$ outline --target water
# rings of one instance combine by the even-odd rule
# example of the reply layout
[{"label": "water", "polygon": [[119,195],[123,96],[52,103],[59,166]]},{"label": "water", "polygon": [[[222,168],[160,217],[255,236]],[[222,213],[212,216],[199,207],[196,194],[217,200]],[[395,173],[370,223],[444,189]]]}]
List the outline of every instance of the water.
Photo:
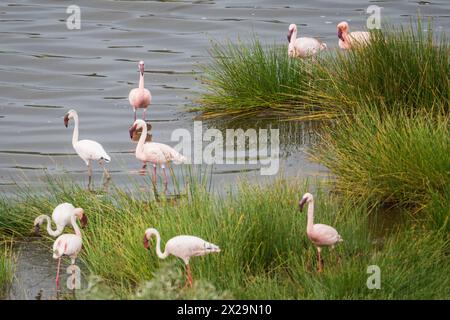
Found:
[{"label": "water", "polygon": [[[298,23],[300,34],[321,38],[330,48],[337,45],[336,24],[343,20],[349,21],[352,30],[365,26],[367,6],[374,4],[382,7],[382,17],[396,24],[409,22],[419,9],[424,17],[433,16],[437,30],[450,31],[450,3],[446,1],[363,1],[347,0],[338,2],[329,0],[281,1],[102,1],[80,0],[75,3],[81,7],[81,30],[67,30],[66,25],[66,7],[73,2],[20,0],[13,3],[2,1],[0,8],[0,188],[2,194],[14,192],[17,182],[26,181],[34,187],[42,187],[45,171],[58,177],[68,173],[78,181],[86,185],[86,171],[83,163],[74,152],[71,143],[72,127],[64,128],[62,116],[73,107],[80,114],[80,138],[89,138],[100,142],[112,157],[112,162],[108,165],[116,185],[130,184],[130,176],[143,184],[145,179],[137,174],[140,164],[131,153],[135,146],[129,139],[128,129],[132,122],[132,111],[127,99],[128,93],[138,83],[137,62],[142,59],[146,64],[146,87],[152,91],[153,99],[147,118],[152,121],[154,141],[175,145],[170,139],[172,131],[181,127],[193,131],[193,114],[186,111],[190,101],[202,92],[197,65],[208,61],[209,40],[237,39],[239,35],[244,38],[255,32],[266,42],[285,43],[288,24]],[[284,173],[311,176],[323,176],[328,173],[324,167],[310,162],[305,154],[313,126],[306,124],[282,125],[282,166]],[[34,264],[26,254],[19,261],[20,288],[15,287],[16,297],[33,299],[39,287],[49,288],[53,286],[53,273],[35,271],[25,266]],[[232,185],[245,165],[226,165],[213,167],[215,186]],[[252,179],[260,179],[258,166],[251,166],[248,173]],[[39,263],[52,272],[53,263],[52,259],[41,259]],[[101,170],[96,166],[95,182],[99,185]],[[48,250],[41,256],[51,255]]]}]

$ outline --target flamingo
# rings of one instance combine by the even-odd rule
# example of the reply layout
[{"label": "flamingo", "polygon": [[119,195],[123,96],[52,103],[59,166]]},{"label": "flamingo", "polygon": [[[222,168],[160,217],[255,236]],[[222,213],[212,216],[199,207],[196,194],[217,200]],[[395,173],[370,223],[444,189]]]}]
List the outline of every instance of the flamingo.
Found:
[{"label": "flamingo", "polygon": [[296,24],[290,24],[288,33],[287,38],[289,42],[288,53],[289,57],[298,57],[303,58],[311,56],[317,54],[318,52],[327,48],[326,44],[317,39],[308,37],[303,37],[297,38],[297,28]]},{"label": "flamingo", "polygon": [[140,72],[139,87],[131,90],[129,94],[129,101],[133,108],[134,114],[134,122],[136,119],[136,109],[140,108],[144,108],[143,119],[145,120],[146,113],[147,109],[151,102],[152,97],[150,91],[144,88],[144,61],[140,61],[138,65],[139,71]]},{"label": "flamingo", "polygon": [[161,252],[161,238],[159,232],[154,228],[150,228],[145,231],[144,238],[144,247],[149,250],[149,241],[153,235],[156,236],[157,241],[156,246],[156,253],[160,259],[166,259],[170,254],[182,259],[186,266],[187,278],[186,286],[192,287],[193,281],[190,269],[189,262],[190,258],[196,256],[203,256],[209,254],[209,253],[220,252],[220,248],[216,245],[208,242],[196,236],[184,235],[176,236],[167,241],[164,252]]},{"label": "flamingo", "polygon": [[338,242],[342,242],[343,240],[336,230],[332,227],[324,224],[314,224],[314,202],[313,195],[309,193],[305,193],[299,203],[299,207],[302,212],[303,206],[308,202],[307,225],[307,236],[316,247],[318,251],[318,264],[319,266],[318,271],[321,272],[323,271],[323,260],[321,257],[321,247],[331,246],[333,248]]},{"label": "flamingo", "polygon": [[167,191],[167,185],[168,183],[165,169],[165,165],[170,162],[177,164],[187,163],[187,158],[185,157],[169,146],[161,143],[151,142],[145,142],[147,134],[147,125],[144,120],[138,119],[134,123],[130,129],[130,138],[132,138],[135,131],[139,129],[143,129],[137,145],[135,154],[137,159],[143,162],[142,170],[145,170],[148,162],[152,163],[153,167],[153,173],[152,180],[155,185],[156,183],[156,166],[159,164],[163,170],[165,191]]},{"label": "flamingo", "polygon": [[103,147],[98,142],[91,140],[78,140],[79,132],[78,128],[79,124],[78,115],[76,111],[72,109],[65,115],[64,119],[64,123],[67,129],[68,125],[69,119],[74,119],[75,124],[73,133],[72,144],[76,152],[80,157],[86,164],[88,168],[88,176],[89,180],[88,185],[89,190],[91,185],[92,179],[92,161],[98,161],[99,165],[103,168],[104,174],[106,178],[104,182],[104,187],[106,187],[107,183],[111,178],[109,173],[105,167],[105,163],[109,163],[111,160],[110,156],[106,153]]},{"label": "flamingo", "polygon": [[71,257],[71,264],[75,266],[76,259],[82,247],[82,238],[80,230],[76,222],[75,215],[71,215],[71,219],[70,221],[75,232],[75,234],[64,234],[59,236],[55,241],[53,245],[53,258],[58,260],[57,266],[56,283],[56,291],[59,292],[59,279],[61,259],[64,255]]},{"label": "flamingo", "polygon": [[338,24],[337,27],[339,42],[339,47],[342,49],[350,49],[354,47],[359,45],[363,45],[367,44],[370,40],[370,33],[363,31],[358,31],[349,33],[349,26],[347,22],[343,21]]},{"label": "flamingo", "polygon": [[83,229],[87,224],[87,217],[82,208],[75,208],[72,204],[68,203],[62,203],[55,207],[52,214],[52,220],[56,225],[56,229],[52,230],[50,217],[47,215],[41,215],[36,218],[34,222],[35,234],[39,236],[41,224],[45,221],[47,222],[47,231],[50,236],[55,237],[60,235],[63,231],[66,226],[70,224],[71,220],[71,216],[73,215],[80,220]]}]

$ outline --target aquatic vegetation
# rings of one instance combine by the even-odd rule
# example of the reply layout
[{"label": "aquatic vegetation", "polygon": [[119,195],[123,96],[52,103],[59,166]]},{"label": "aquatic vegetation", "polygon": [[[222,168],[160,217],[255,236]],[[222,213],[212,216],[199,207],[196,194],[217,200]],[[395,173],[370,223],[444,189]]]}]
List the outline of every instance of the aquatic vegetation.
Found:
[{"label": "aquatic vegetation", "polygon": [[[84,209],[89,218],[89,224],[83,231],[83,249],[80,257],[90,273],[102,278],[94,294],[85,298],[103,295],[119,298],[218,298],[231,296],[238,299],[311,299],[322,298],[326,299],[449,298],[448,262],[449,240],[445,233],[429,229],[427,224],[408,219],[403,222],[404,226],[379,235],[374,235],[367,204],[355,205],[345,197],[339,198],[322,191],[320,184],[313,189],[307,181],[294,180],[280,180],[264,185],[258,185],[242,182],[237,193],[223,198],[212,194],[200,185],[191,184],[186,196],[173,199],[146,200],[133,197],[133,190],[115,189],[112,194],[97,195],[77,187],[61,187],[60,193],[50,187],[51,193],[37,197],[31,192],[22,196],[20,203],[3,199],[0,220],[2,233],[17,227],[16,234],[29,234],[37,210],[64,201],[73,202]],[[193,291],[176,291],[185,282],[176,275],[184,274],[184,264],[176,258],[161,261],[156,254],[154,244],[150,244],[150,251],[144,249],[143,240],[144,231],[151,226],[159,229],[166,239],[179,234],[191,234],[207,239],[221,247],[221,253],[196,258],[191,267],[195,281]],[[320,222],[336,226],[345,241],[333,250],[326,249],[325,268],[323,274],[317,274],[316,251],[306,236],[306,214],[298,211],[298,201],[306,190],[313,191],[316,201],[316,215]],[[371,290],[366,287],[367,269],[371,265],[378,265],[382,271],[381,289]],[[7,225],[19,215],[25,216],[28,222],[18,229],[18,224]],[[149,286],[158,290],[148,290]]]},{"label": "aquatic vegetation", "polygon": [[0,244],[0,298],[4,298],[8,291],[13,279],[14,273],[15,256],[12,251],[10,243],[5,242],[5,243]]}]

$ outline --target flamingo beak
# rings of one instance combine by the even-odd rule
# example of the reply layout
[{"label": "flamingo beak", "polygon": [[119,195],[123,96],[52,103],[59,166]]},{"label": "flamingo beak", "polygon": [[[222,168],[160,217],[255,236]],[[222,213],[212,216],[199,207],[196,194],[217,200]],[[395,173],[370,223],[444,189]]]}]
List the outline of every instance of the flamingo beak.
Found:
[{"label": "flamingo beak", "polygon": [[139,72],[140,72],[143,77],[144,75],[144,65],[139,65]]},{"label": "flamingo beak", "polygon": [[88,220],[86,214],[83,214],[80,220],[81,224],[81,227],[84,228],[87,226]]},{"label": "flamingo beak", "polygon": [[69,117],[69,116],[67,113],[64,117],[64,124],[66,128],[68,127]]},{"label": "flamingo beak", "polygon": [[134,125],[129,129],[130,139],[134,138],[133,137],[134,133],[136,130],[136,126]]},{"label": "flamingo beak", "polygon": [[40,236],[40,225],[38,224],[37,223],[34,227],[34,232],[35,236]]},{"label": "flamingo beak", "polygon": [[148,250],[149,248],[149,241],[146,235],[144,235],[144,241],[143,239],[144,248]]},{"label": "flamingo beak", "polygon": [[304,198],[299,202],[299,207],[300,211],[303,211],[303,208],[307,200],[308,199]]},{"label": "flamingo beak", "polygon": [[292,32],[294,31],[290,30],[289,31],[287,35],[287,39],[289,43],[290,43],[292,35]]},{"label": "flamingo beak", "polygon": [[344,38],[343,38],[341,29],[338,29],[338,38],[343,41],[344,41]]}]

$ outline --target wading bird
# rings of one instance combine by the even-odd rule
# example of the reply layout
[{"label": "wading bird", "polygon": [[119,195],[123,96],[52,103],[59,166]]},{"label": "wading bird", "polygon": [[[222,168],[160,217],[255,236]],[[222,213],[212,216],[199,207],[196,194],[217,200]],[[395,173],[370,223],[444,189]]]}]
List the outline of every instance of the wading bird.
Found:
[{"label": "wading bird", "polygon": [[[72,204],[68,203],[62,203],[55,207],[52,214],[52,218],[47,215],[40,215],[35,219],[34,224],[35,234],[38,235],[40,234],[40,227],[45,220],[47,224],[47,231],[50,236],[55,237],[60,235],[63,231],[65,227],[71,223],[71,216],[75,215],[76,218],[80,220],[83,229],[87,224],[87,217],[82,208],[75,208]],[[51,223],[52,219],[56,225],[56,230],[52,230]]]},{"label": "wading bird", "polygon": [[88,187],[90,190],[92,182],[92,161],[98,161],[99,165],[102,166],[104,173],[105,177],[104,182],[104,187],[106,188],[107,183],[110,179],[110,173],[105,169],[105,164],[111,161],[110,156],[106,153],[104,149],[98,142],[91,140],[78,140],[79,134],[79,124],[78,115],[75,110],[71,110],[64,116],[64,123],[67,129],[68,125],[69,119],[74,119],[74,128],[72,140],[72,145],[76,152],[80,157],[86,164],[88,168],[88,179],[89,177]]},{"label": "wading bird", "polygon": [[[75,265],[76,259],[82,247],[82,238],[80,230],[77,225],[75,215],[71,215],[71,223],[74,230],[76,234],[64,234],[59,236],[55,241],[53,245],[53,258],[58,260],[57,266],[56,283],[56,291],[59,292],[59,283],[61,259],[64,255],[70,257],[72,265]],[[75,277],[73,280],[75,281]]]},{"label": "wading bird", "polygon": [[348,23],[344,21],[338,24],[337,27],[339,42],[339,47],[342,49],[350,49],[356,46],[366,45],[370,40],[370,33],[363,31],[349,32],[349,27]]},{"label": "wading bird", "polygon": [[147,135],[147,125],[143,120],[137,119],[129,130],[130,138],[133,138],[133,133],[137,130],[142,128],[142,132],[136,148],[135,155],[137,159],[143,162],[142,170],[146,170],[147,163],[151,163],[153,166],[153,172],[152,181],[156,186],[156,166],[160,165],[163,171],[165,189],[167,192],[167,186],[168,182],[165,167],[167,163],[172,162],[176,164],[187,163],[187,158],[185,157],[169,146],[164,144],[153,142],[145,142]]},{"label": "wading bird", "polygon": [[151,102],[152,97],[150,91],[144,88],[144,62],[140,61],[138,65],[139,71],[140,72],[139,87],[131,90],[129,94],[129,102],[133,108],[134,114],[134,122],[136,119],[136,109],[140,108],[144,108],[143,115],[143,119],[145,120],[146,113],[147,109]]},{"label": "wading bird", "polygon": [[318,52],[327,48],[326,44],[314,38],[307,37],[303,37],[297,38],[297,28],[296,24],[291,24],[289,27],[289,31],[287,37],[289,44],[288,49],[288,53],[289,57],[298,57],[303,58],[311,56],[317,54]]},{"label": "wading bird", "polygon": [[167,241],[164,252],[161,252],[161,238],[159,233],[155,228],[150,228],[145,231],[144,238],[144,247],[149,250],[149,241],[154,234],[157,240],[156,247],[156,253],[160,259],[164,259],[171,255],[173,255],[183,260],[186,266],[187,278],[186,286],[192,287],[193,281],[190,269],[189,262],[190,258],[196,256],[202,256],[211,253],[220,252],[220,248],[216,245],[194,236],[184,235],[176,236]]},{"label": "wading bird", "polygon": [[302,212],[304,206],[306,202],[308,204],[307,221],[307,235],[308,237],[316,247],[318,252],[318,271],[321,272],[323,271],[323,260],[321,256],[321,248],[328,246],[334,247],[334,245],[343,240],[336,230],[332,227],[324,224],[314,224],[314,200],[312,194],[306,192],[299,203],[299,207]]}]

